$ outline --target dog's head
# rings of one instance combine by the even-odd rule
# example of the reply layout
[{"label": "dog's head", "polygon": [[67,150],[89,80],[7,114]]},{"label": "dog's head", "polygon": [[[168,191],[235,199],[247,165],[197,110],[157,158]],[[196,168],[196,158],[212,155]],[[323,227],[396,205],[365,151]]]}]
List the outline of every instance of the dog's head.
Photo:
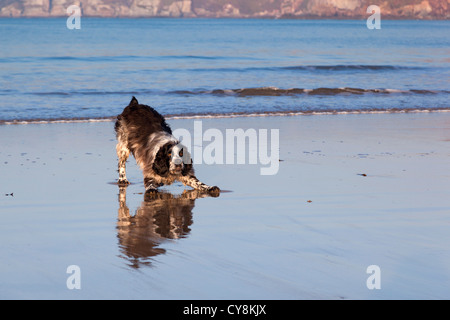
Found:
[{"label": "dog's head", "polygon": [[169,175],[169,174],[177,176],[181,175],[186,176],[192,168],[192,160],[188,151],[186,147],[179,143],[177,145],[173,142],[168,142],[161,147],[158,151],[154,160],[153,165],[153,170],[158,174],[165,177]]}]

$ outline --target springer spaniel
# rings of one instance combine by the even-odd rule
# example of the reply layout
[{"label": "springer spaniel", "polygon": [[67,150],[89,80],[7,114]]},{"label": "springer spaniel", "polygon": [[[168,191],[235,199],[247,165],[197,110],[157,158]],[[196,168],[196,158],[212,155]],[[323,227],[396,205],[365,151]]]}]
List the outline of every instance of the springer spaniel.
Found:
[{"label": "springer spaniel", "polygon": [[115,125],[115,129],[118,142],[116,147],[118,158],[119,186],[125,186],[129,184],[126,175],[125,165],[131,151],[139,166],[143,172],[146,192],[157,191],[158,187],[171,184],[177,180],[188,186],[201,191],[206,191],[216,193],[221,191],[217,186],[211,187],[199,181],[195,176],[190,155],[186,148],[172,135],[172,131],[162,115],[152,108],[146,105],[139,104],[134,96],[130,103],[117,118]]}]

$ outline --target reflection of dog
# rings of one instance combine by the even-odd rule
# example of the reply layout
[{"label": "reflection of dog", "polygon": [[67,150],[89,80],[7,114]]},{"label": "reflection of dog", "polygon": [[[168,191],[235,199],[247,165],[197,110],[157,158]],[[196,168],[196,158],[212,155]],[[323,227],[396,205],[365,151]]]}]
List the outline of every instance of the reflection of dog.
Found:
[{"label": "reflection of dog", "polygon": [[119,187],[119,204],[117,228],[117,234],[119,241],[119,248],[122,254],[121,257],[127,260],[132,268],[138,268],[142,265],[150,265],[150,258],[159,254],[165,253],[164,249],[157,247],[166,239],[176,239],[186,237],[190,232],[190,226],[193,222],[192,217],[192,211],[195,205],[195,200],[199,198],[213,196],[218,196],[218,194],[212,194],[195,190],[184,191],[181,195],[175,196],[169,193],[163,192],[146,193],[143,201],[141,205],[136,211],[135,215],[131,217],[126,201],[126,192],[127,186]]},{"label": "reflection of dog", "polygon": [[176,180],[180,181],[185,185],[190,186],[196,189],[217,192],[221,192],[217,186],[211,187],[199,181],[195,176],[190,155],[184,146],[180,144],[176,138],[172,136],[172,131],[165,121],[164,117],[151,107],[139,104],[134,96],[130,103],[117,118],[115,125],[115,130],[117,134],[118,143],[116,148],[119,161],[119,185],[126,185],[129,183],[126,177],[125,164],[130,152],[132,153],[143,172],[146,191],[153,191],[163,185],[170,185]]}]

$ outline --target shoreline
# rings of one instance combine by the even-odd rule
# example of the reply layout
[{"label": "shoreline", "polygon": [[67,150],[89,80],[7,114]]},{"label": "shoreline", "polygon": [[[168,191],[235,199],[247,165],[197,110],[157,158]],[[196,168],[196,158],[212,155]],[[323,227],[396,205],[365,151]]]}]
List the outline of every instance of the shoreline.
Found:
[{"label": "shoreline", "polygon": [[[450,108],[446,109],[400,109],[378,110],[349,110],[327,111],[283,111],[279,112],[275,111],[270,111],[258,113],[240,113],[218,114],[204,114],[182,115],[163,115],[168,120],[211,119],[259,117],[282,117],[335,115],[344,115],[373,114],[400,114],[431,113],[443,113],[450,112]],[[5,125],[47,124],[68,123],[84,123],[107,122],[112,122],[116,120],[116,116],[112,116],[110,117],[88,118],[68,118],[46,119],[12,120],[0,120],[0,126]]]}]

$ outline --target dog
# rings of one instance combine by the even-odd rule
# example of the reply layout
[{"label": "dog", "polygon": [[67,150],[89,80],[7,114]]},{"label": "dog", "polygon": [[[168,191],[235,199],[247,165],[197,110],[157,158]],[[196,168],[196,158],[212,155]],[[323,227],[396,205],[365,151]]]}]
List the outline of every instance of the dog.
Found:
[{"label": "dog", "polygon": [[159,187],[172,184],[174,181],[178,181],[197,190],[216,193],[221,191],[217,186],[209,186],[203,183],[196,178],[193,167],[191,157],[187,149],[172,135],[172,131],[170,127],[166,122],[163,116],[151,107],[146,105],[140,104],[137,99],[133,96],[129,104],[117,118],[115,125],[115,129],[118,142],[116,148],[118,158],[119,186],[129,185],[129,182],[126,177],[126,162],[131,152],[143,172],[145,188],[146,192],[156,192]]}]

